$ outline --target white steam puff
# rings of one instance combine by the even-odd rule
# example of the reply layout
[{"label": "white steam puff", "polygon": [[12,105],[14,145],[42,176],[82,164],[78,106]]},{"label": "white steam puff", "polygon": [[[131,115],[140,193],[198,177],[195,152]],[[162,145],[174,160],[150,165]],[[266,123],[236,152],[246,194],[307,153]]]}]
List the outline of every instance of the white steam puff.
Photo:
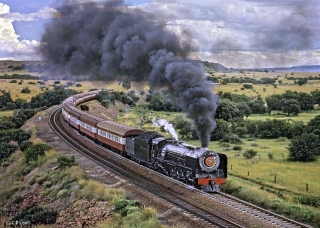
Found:
[{"label": "white steam puff", "polygon": [[163,126],[165,131],[166,131],[167,134],[169,132],[176,141],[178,141],[178,136],[172,124],[168,121],[164,119],[157,118],[151,122],[153,122],[153,127]]}]

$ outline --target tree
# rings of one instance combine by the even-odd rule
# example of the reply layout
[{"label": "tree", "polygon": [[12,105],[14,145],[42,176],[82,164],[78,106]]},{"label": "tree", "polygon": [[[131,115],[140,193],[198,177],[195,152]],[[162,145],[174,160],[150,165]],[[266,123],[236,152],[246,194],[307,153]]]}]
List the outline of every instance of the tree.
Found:
[{"label": "tree", "polygon": [[189,139],[193,136],[192,135],[194,128],[194,127],[188,120],[185,125],[183,125],[182,129],[181,127],[179,132],[181,136],[182,137],[188,139]]},{"label": "tree", "polygon": [[275,94],[273,95],[267,96],[265,100],[267,105],[267,111],[269,115],[271,114],[272,110],[281,110],[282,108],[281,99],[281,95],[277,95]]},{"label": "tree", "polygon": [[303,111],[312,110],[314,109],[314,99],[312,95],[311,95],[303,92],[299,92],[298,94],[297,101],[299,102],[301,110]]},{"label": "tree", "polygon": [[320,91],[316,90],[317,91],[312,91],[311,94],[314,100],[314,103],[319,105],[317,106],[320,106]]},{"label": "tree", "polygon": [[316,156],[320,155],[320,141],[319,136],[318,136],[313,133],[304,133],[300,136],[297,136],[292,139],[291,138],[291,142],[288,146],[289,153],[288,160],[297,161],[307,162],[308,161],[314,161],[316,160]]},{"label": "tree", "polygon": [[320,125],[320,115],[316,116],[316,117],[312,119],[308,122],[306,127],[307,127],[306,131],[309,133],[313,133],[319,136],[320,136],[320,131],[319,133]]},{"label": "tree", "polygon": [[138,116],[136,122],[138,124],[139,128],[142,128],[143,125],[149,122],[151,122],[151,115],[150,110],[148,110],[145,106],[141,105],[140,105],[135,108],[135,112],[136,112]]},{"label": "tree", "polygon": [[281,103],[283,103],[282,111],[285,113],[287,113],[288,117],[291,113],[292,114],[296,116],[301,112],[300,105],[300,104],[297,100],[293,99],[288,99],[290,100],[285,100]]},{"label": "tree", "polygon": [[237,107],[242,114],[242,116],[246,116],[244,117],[248,118],[248,116],[252,114],[252,112],[250,108],[246,102],[239,102],[238,104],[237,102]]},{"label": "tree", "polygon": [[300,78],[297,83],[299,86],[303,86],[301,85],[307,84],[308,80],[307,78]]},{"label": "tree", "polygon": [[125,79],[122,84],[123,87],[128,90],[131,88],[131,81],[129,79]]},{"label": "tree", "polygon": [[264,100],[262,98],[258,98],[258,99],[250,101],[248,104],[253,114],[262,114],[267,113],[267,111]]},{"label": "tree", "polygon": [[217,126],[216,127],[211,133],[210,140],[214,140],[217,141],[223,139],[229,132],[229,123],[226,121],[222,119],[216,119]]},{"label": "tree", "polygon": [[239,117],[243,117],[243,115],[240,111],[235,103],[227,99],[223,99],[218,106],[218,107],[215,114],[215,118],[220,119],[227,121],[234,118]]}]

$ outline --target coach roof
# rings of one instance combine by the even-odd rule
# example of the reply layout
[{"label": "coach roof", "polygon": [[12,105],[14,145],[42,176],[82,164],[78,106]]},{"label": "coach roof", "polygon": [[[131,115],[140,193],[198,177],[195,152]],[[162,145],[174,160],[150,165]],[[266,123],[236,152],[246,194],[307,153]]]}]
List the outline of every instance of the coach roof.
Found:
[{"label": "coach roof", "polygon": [[116,133],[122,136],[135,135],[137,135],[145,133],[145,131],[125,125],[118,123],[105,120],[107,121],[99,122],[97,125],[98,128],[105,131],[110,132]]}]

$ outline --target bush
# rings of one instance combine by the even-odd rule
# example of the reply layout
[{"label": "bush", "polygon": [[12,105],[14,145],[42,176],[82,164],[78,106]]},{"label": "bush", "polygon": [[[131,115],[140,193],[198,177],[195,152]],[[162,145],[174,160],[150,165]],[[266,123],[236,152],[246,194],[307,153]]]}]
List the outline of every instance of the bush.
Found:
[{"label": "bush", "polygon": [[233,134],[228,134],[224,136],[223,139],[219,140],[222,142],[227,142],[233,144],[243,144],[243,141],[237,136],[239,135]]},{"label": "bush", "polygon": [[257,155],[257,151],[256,151],[252,149],[247,149],[249,150],[246,150],[243,154],[244,157],[248,159],[250,159]]},{"label": "bush", "polygon": [[239,151],[242,150],[242,147],[237,145],[235,146],[231,149]]},{"label": "bush", "polygon": [[315,207],[319,207],[320,205],[320,198],[315,196],[308,195],[302,194],[304,195],[296,196],[295,196],[293,200],[294,200],[295,203],[298,203],[303,205],[307,205]]},{"label": "bush", "polygon": [[21,93],[30,93],[31,91],[28,87],[24,87],[21,91]]},{"label": "bush", "polygon": [[268,153],[268,158],[272,161],[274,159],[274,155],[272,153]]},{"label": "bush", "polygon": [[78,84],[77,82],[76,87],[82,87],[82,86],[79,82]]},{"label": "bush", "polygon": [[17,83],[17,80],[13,79],[15,80],[12,80],[8,83]]},{"label": "bush", "polygon": [[63,155],[57,158],[58,165],[58,168],[61,168],[75,166],[79,164],[75,161],[75,157],[73,154],[69,159],[67,156]]},{"label": "bush", "polygon": [[117,201],[115,205],[114,211],[119,213],[123,216],[127,216],[130,212],[137,210],[135,209],[141,210],[140,203],[137,201],[132,201],[124,199],[120,199],[122,200]]},{"label": "bush", "polygon": [[33,207],[28,207],[24,209],[21,213],[12,218],[12,221],[28,221],[32,224],[50,224],[55,223],[56,219],[58,213],[56,211],[45,209],[41,207],[37,207],[31,206]]},{"label": "bush", "polygon": [[237,185],[236,185],[231,181],[227,181],[225,184],[221,185],[221,191],[222,191],[228,194],[235,195],[239,193],[242,189],[244,187]]},{"label": "bush", "polygon": [[45,151],[47,151],[51,149],[51,146],[50,146],[46,144],[33,144],[24,151],[24,156],[26,160],[27,164],[28,163],[31,161],[36,161],[38,160],[38,156],[45,156]]},{"label": "bush", "polygon": [[66,189],[64,189],[60,190],[57,194],[58,199],[59,198],[63,198],[67,197],[70,193],[70,191]]},{"label": "bush", "polygon": [[22,142],[20,146],[20,149],[22,152],[29,148],[32,144],[33,146],[33,143],[29,141],[25,141],[27,142]]}]

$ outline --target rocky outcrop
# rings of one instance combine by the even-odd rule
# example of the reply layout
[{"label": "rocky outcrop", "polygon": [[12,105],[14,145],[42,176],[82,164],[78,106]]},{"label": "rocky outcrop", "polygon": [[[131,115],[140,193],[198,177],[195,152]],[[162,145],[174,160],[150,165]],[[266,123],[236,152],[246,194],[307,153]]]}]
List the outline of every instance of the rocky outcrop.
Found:
[{"label": "rocky outcrop", "polygon": [[79,200],[74,203],[66,209],[59,212],[56,222],[56,227],[75,227],[79,228],[86,227],[95,227],[98,222],[106,219],[111,217],[111,208],[107,202],[97,201],[93,200],[91,201]]},{"label": "rocky outcrop", "polygon": [[44,187],[42,186],[37,186],[37,187],[30,189],[25,195],[21,195],[18,199],[17,197],[15,201],[15,204],[11,205],[9,209],[6,213],[6,216],[11,217],[16,215],[22,212],[24,209],[33,207],[37,207],[40,205],[44,205],[48,203],[50,199],[47,197],[41,198],[39,193],[42,191],[43,191]]}]

